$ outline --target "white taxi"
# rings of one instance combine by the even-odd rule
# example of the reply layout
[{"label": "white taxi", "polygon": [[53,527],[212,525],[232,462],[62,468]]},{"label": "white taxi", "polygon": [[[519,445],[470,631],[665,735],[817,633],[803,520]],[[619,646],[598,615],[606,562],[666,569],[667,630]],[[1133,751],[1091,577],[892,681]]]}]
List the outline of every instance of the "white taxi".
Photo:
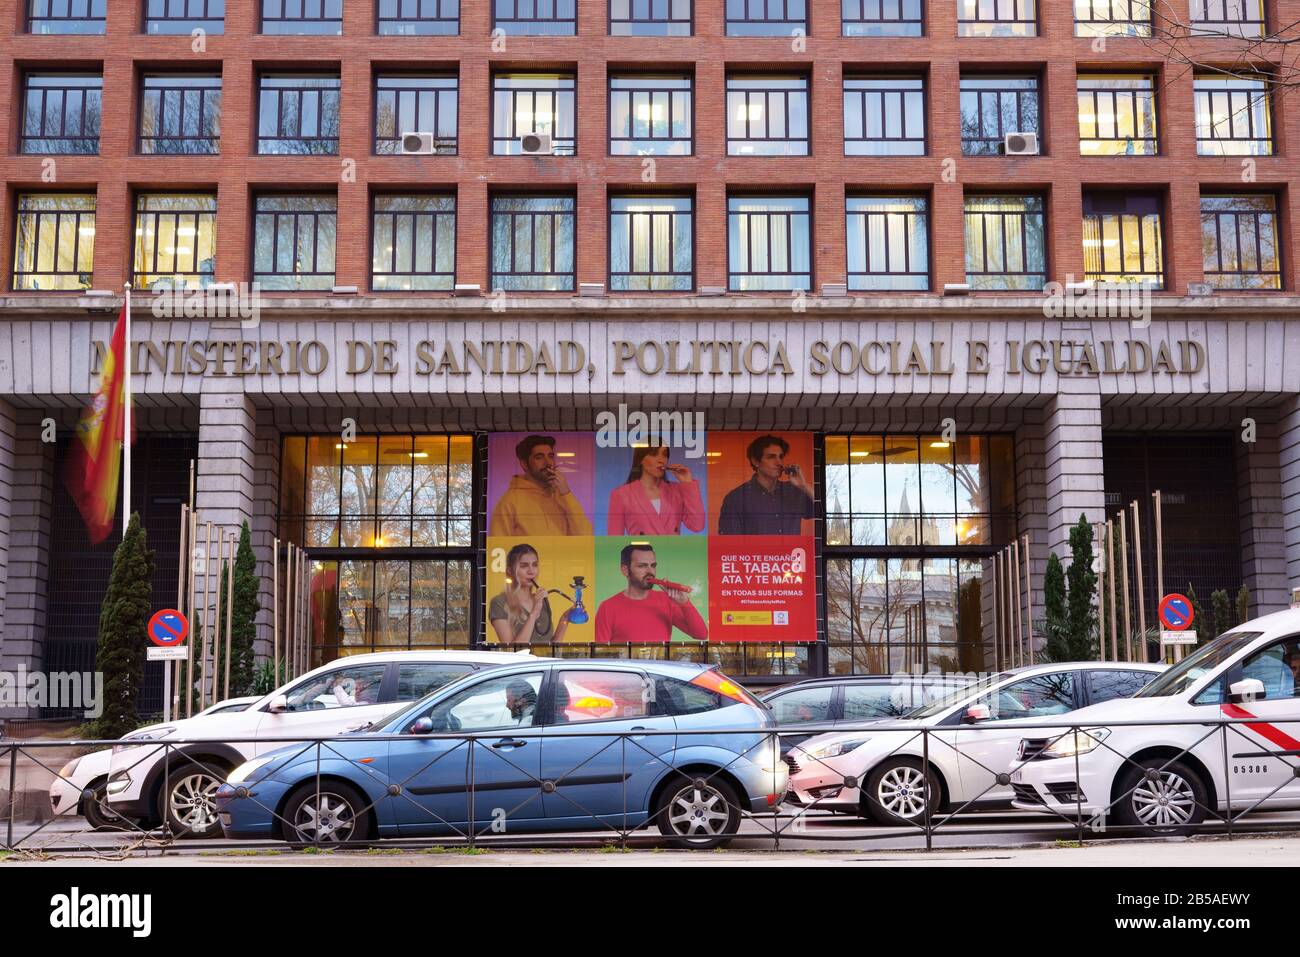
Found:
[{"label": "white taxi", "polygon": [[1300,610],[1289,610],[1248,621],[1201,647],[1130,698],[1091,706],[1070,715],[1070,726],[1037,730],[1023,740],[1011,780],[1015,807],[1099,822],[1154,833],[1178,833],[1231,810],[1300,808]]}]

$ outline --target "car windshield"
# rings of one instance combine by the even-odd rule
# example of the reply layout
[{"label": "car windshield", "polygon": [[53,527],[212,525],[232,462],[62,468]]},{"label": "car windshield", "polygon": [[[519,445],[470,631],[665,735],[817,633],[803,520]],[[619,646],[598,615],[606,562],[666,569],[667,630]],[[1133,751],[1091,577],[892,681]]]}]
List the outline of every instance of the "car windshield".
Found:
[{"label": "car windshield", "polygon": [[917,708],[907,713],[904,718],[909,720],[933,717],[971,697],[976,696],[1008,678],[1013,677],[1011,672],[991,674],[976,682],[959,687],[930,703]]},{"label": "car windshield", "polygon": [[1181,694],[1206,675],[1214,670],[1248,644],[1261,636],[1262,632],[1228,632],[1201,648],[1163,673],[1136,693],[1135,698],[1161,697]]}]

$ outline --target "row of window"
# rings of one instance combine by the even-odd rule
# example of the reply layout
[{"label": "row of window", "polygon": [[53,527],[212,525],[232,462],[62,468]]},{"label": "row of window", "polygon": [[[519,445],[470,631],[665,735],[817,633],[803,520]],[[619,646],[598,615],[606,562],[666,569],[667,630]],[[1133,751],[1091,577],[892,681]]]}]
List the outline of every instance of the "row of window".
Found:
[{"label": "row of window", "polygon": [[[692,291],[695,287],[694,197],[687,195],[610,195],[608,206],[608,281],[611,291]],[[576,203],[573,194],[509,194],[490,197],[490,288],[514,291],[559,292],[575,290]],[[457,208],[455,195],[377,193],[372,196],[370,283],[374,291],[451,290],[455,283]],[[875,194],[846,197],[847,287],[856,291],[927,290],[931,285],[930,199],[924,195]],[[806,195],[734,195],[727,198],[728,288],[740,292],[812,289],[811,199]],[[268,290],[329,290],[334,286],[338,202],[333,194],[260,194],[254,197],[252,279]],[[964,199],[966,279],[973,289],[1040,291],[1047,282],[1046,202],[1041,195],[970,195]],[[136,288],[155,290],[206,286],[214,280],[217,242],[215,194],[141,194],[136,198],[133,279]],[[91,287],[95,231],[95,195],[73,193],[26,193],[18,195],[13,290],[79,290]],[[1206,283],[1221,289],[1281,289],[1280,228],[1276,197],[1268,193],[1201,195],[1201,242]],[[1162,201],[1157,195],[1088,193],[1083,197],[1083,246],[1086,279],[1163,287],[1165,258]]]},{"label": "row of window", "polygon": [[[629,74],[611,76],[608,84],[609,152],[613,155],[692,155],[695,149],[694,86],[691,75]],[[339,152],[341,84],[338,74],[262,73],[258,78],[255,152],[259,154],[335,155]],[[725,88],[727,153],[738,156],[809,155],[809,79],[800,75],[728,75]],[[845,155],[920,156],[928,151],[926,79],[911,75],[859,75],[842,80]],[[215,154],[220,151],[221,74],[148,73],[141,77],[138,152],[145,154]],[[1156,75],[1084,73],[1076,78],[1081,155],[1157,155],[1160,149]],[[524,137],[535,133],[549,138],[551,151],[562,156],[576,154],[576,77],[570,73],[494,73],[491,82],[491,149],[494,156],[522,154]],[[374,153],[401,154],[407,136],[418,134],[423,151],[452,155],[458,151],[459,81],[457,75],[378,74],[373,81]],[[19,150],[24,154],[98,154],[104,81],[100,75],[34,72],[25,75]],[[1269,82],[1200,72],[1193,79],[1197,152],[1202,155],[1271,155],[1275,149]],[[1038,75],[962,75],[959,94],[963,155],[999,155],[1015,135],[1043,133],[1043,99]]]},{"label": "row of window", "polygon": [[[610,36],[691,36],[694,31],[693,0],[608,0],[607,27]],[[840,22],[842,36],[917,37],[925,34],[924,0],[841,0]],[[796,36],[809,34],[808,0],[716,0],[724,9],[727,36]],[[959,37],[1028,37],[1039,35],[1038,0],[955,0]],[[493,30],[507,36],[573,36],[577,34],[577,0],[492,0]],[[459,35],[460,0],[377,0],[374,6],[374,27],[377,35]],[[259,32],[271,35],[341,35],[343,31],[343,0],[258,0]],[[1151,0],[1074,0],[1075,36],[1152,36],[1155,31]],[[1187,0],[1186,27],[1193,33],[1261,37],[1267,25],[1263,0]],[[188,34],[197,29],[216,35],[224,32],[225,0],[144,0],[142,31],[149,34]],[[104,34],[108,0],[27,0],[27,30],[34,34]]]}]

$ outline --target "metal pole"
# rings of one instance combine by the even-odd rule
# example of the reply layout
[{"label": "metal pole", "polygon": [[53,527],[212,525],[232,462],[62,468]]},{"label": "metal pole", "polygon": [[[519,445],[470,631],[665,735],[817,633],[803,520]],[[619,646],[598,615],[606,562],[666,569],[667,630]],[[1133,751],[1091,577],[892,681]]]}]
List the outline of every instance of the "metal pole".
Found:
[{"label": "metal pole", "polygon": [[1014,587],[1015,605],[1015,619],[1016,657],[1019,664],[1024,664],[1025,656],[1023,630],[1022,607],[1022,597],[1020,587],[1020,576],[1019,543],[1018,539],[1013,541],[1011,554],[1014,573],[1011,578]]},{"label": "metal pole", "polygon": [[204,564],[203,640],[200,649],[200,680],[198,698],[199,711],[202,711],[206,706],[208,667],[207,647],[212,625],[210,612],[212,591],[212,545],[213,523],[209,520],[206,525]]},{"label": "metal pole", "polygon": [[186,564],[187,571],[188,611],[191,627],[191,634],[187,646],[187,655],[185,665],[185,699],[186,716],[191,718],[193,711],[194,661],[196,643],[201,639],[197,613],[197,586],[195,562],[195,554],[198,550],[197,544],[199,524],[197,513],[193,507],[193,497],[191,493],[189,540],[190,546]]},{"label": "metal pole", "polygon": [[1146,661],[1146,645],[1147,635],[1145,611],[1144,586],[1144,564],[1142,550],[1140,526],[1139,500],[1134,500],[1131,504],[1133,511],[1133,525],[1135,570],[1137,593],[1137,606],[1139,622],[1141,660]]},{"label": "metal pole", "polygon": [[994,627],[993,631],[995,655],[995,668],[1000,671],[1003,667],[1002,658],[1002,641],[1001,637],[1003,614],[1001,606],[1000,553],[996,553],[992,556],[994,580]]},{"label": "metal pole", "polygon": [[1121,569],[1123,588],[1123,615],[1125,642],[1125,660],[1132,662],[1133,656],[1128,560],[1126,518],[1126,509],[1119,512],[1120,530]]},{"label": "metal pole", "polygon": [[273,688],[279,686],[280,625],[279,568],[280,556],[279,540],[277,536],[273,542],[273,606],[272,610],[273,628],[273,652],[272,661],[273,677],[272,684]]},{"label": "metal pole", "polygon": [[[181,503],[178,554],[177,610],[185,614],[185,599],[187,538],[189,523],[187,503]],[[179,716],[179,694],[181,675],[180,661],[175,662],[164,662],[164,723],[170,722],[173,711],[173,688],[176,692],[175,713]]]},{"label": "metal pole", "polygon": [[294,608],[293,593],[293,568],[295,547],[292,543],[288,543],[286,551],[285,600],[285,659],[286,669],[285,680],[296,676],[295,663],[293,657],[295,650],[296,629],[294,625],[293,612]]},{"label": "metal pole", "polygon": [[131,283],[124,283],[124,308],[123,312],[125,347],[124,352],[123,401],[123,500],[122,534],[125,539],[131,513],[131,480],[132,462],[131,455],[132,433],[132,416],[131,412],[133,363],[132,359],[133,345],[131,327]]},{"label": "metal pole", "polygon": [[1106,609],[1105,592],[1106,556],[1105,523],[1101,522],[1096,525],[1096,535],[1099,545],[1103,549],[1098,562],[1098,613],[1099,661],[1106,661],[1106,646],[1105,635]]},{"label": "metal pole", "polygon": [[1115,579],[1116,575],[1114,537],[1114,524],[1109,519],[1106,523],[1106,532],[1108,575],[1110,618],[1111,660],[1118,661],[1118,608],[1116,604],[1116,592]]},{"label": "metal pole", "polygon": [[1027,606],[1026,610],[1028,631],[1028,663],[1032,666],[1035,662],[1033,626],[1032,581],[1029,534],[1025,532],[1022,536],[1024,544],[1025,559],[1024,568]]},{"label": "metal pole", "polygon": [[233,589],[237,543],[236,537],[232,532],[229,538],[229,561],[227,579],[225,668],[224,677],[224,698],[230,698],[231,661],[233,650]]}]

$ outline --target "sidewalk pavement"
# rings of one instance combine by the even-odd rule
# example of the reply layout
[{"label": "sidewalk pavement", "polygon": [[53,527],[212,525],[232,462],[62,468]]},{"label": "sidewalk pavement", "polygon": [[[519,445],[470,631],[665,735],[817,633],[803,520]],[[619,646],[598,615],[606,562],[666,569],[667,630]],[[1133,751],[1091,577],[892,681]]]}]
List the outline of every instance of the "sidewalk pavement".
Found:
[{"label": "sidewalk pavement", "polygon": [[837,867],[858,866],[918,867],[1184,867],[1217,868],[1235,866],[1293,867],[1300,858],[1300,837],[1259,836],[1178,838],[1137,841],[1098,841],[1080,846],[1072,842],[1022,847],[932,851],[698,851],[587,849],[490,850],[381,848],[365,851],[329,851],[317,853],[242,850],[139,856],[121,862],[78,856],[39,861],[0,852],[0,874],[12,867],[49,866],[99,867],[212,866],[348,866],[493,866],[706,867],[729,866]]}]

